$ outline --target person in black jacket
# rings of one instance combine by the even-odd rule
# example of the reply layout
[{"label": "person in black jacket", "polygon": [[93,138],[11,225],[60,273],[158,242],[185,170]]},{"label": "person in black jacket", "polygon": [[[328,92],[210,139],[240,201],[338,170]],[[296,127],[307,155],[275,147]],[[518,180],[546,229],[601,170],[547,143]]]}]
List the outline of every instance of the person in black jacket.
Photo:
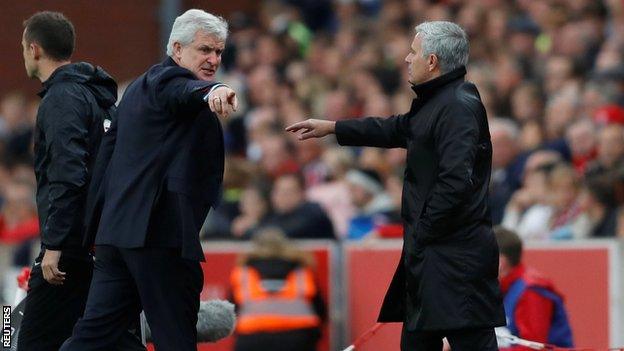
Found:
[{"label": "person in black jacket", "polygon": [[196,350],[199,299],[203,284],[203,274],[200,264],[204,257],[198,233],[210,207],[215,207],[220,198],[224,156],[223,136],[219,117],[227,117],[237,106],[235,91],[214,81],[227,35],[227,23],[221,18],[200,10],[189,10],[175,19],[167,48],[168,57],[162,62],[151,67],[128,86],[118,107],[117,117],[106,134],[96,166],[98,173],[90,189],[87,218],[87,244],[94,242],[96,257],[94,274],[84,315],[76,325],[72,335],[60,349],[64,351],[108,350],[143,308],[157,350]]},{"label": "person in black jacket", "polygon": [[468,37],[458,25],[448,22],[424,22],[417,26],[410,53],[406,58],[412,88],[416,94],[408,113],[387,118],[367,118],[334,122],[313,119],[297,123],[286,129],[293,132],[303,130],[301,140],[335,133],[341,145],[361,145],[391,148],[400,147],[408,149],[402,200],[402,215],[404,226],[404,245],[401,259],[383,304],[379,318],[379,322],[403,322],[401,350],[441,350],[443,337],[447,337],[453,350],[497,350],[493,327],[505,325],[504,311],[497,278],[498,262],[498,248],[492,231],[490,215],[487,206],[488,183],[490,179],[492,150],[485,109],[475,86],[464,80],[469,49]]},{"label": "person in black jacket", "polygon": [[301,174],[293,173],[289,173],[281,176],[276,179],[273,185],[271,193],[271,198],[272,210],[260,224],[260,227],[277,227],[284,231],[287,237],[291,239],[334,239],[335,237],[332,222],[320,205],[314,202],[305,201],[305,180]]},{"label": "person in black jacket", "polygon": [[[74,47],[74,27],[62,14],[53,12],[39,12],[25,21],[22,42],[26,72],[29,77],[39,79],[43,86],[39,95],[42,99],[37,116],[35,131],[34,163],[37,186],[36,200],[41,231],[41,251],[32,268],[23,319],[19,329],[18,347],[20,351],[34,350],[38,351],[57,350],[70,335],[74,324],[83,313],[93,271],[93,258],[89,249],[82,246],[84,232],[83,219],[87,189],[104,129],[104,123],[114,111],[117,94],[117,84],[103,69],[84,62],[70,63]],[[130,336],[128,348],[145,349],[136,337]]]}]

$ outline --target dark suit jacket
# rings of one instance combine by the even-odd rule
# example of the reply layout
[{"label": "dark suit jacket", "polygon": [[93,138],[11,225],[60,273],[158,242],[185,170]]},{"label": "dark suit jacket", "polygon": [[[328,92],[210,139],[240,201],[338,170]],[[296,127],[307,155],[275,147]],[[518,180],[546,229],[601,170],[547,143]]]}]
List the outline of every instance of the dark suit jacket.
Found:
[{"label": "dark suit jacket", "polygon": [[155,65],[129,85],[119,105],[117,117],[104,138],[96,166],[98,174],[94,176],[87,205],[87,244],[91,243],[95,233],[95,245],[110,245],[122,248],[161,247],[180,248],[184,259],[204,260],[198,234],[210,206],[215,206],[219,201],[223,170],[224,151],[221,125],[202,98],[215,83],[198,80],[191,72],[178,66],[170,57],[163,62]]},{"label": "dark suit jacket", "polygon": [[404,224],[404,245],[402,257],[383,304],[379,319],[383,322],[404,322],[409,331],[485,328],[504,325],[505,319],[497,277],[498,269],[498,250],[491,228],[490,214],[487,209],[487,197],[491,168],[491,144],[485,111],[475,85],[464,81],[465,69],[463,67],[414,87],[417,96],[407,114],[386,118],[369,118],[340,121],[336,124],[337,140],[342,145],[363,145],[383,147],[402,147],[407,149],[407,156],[401,213]]}]

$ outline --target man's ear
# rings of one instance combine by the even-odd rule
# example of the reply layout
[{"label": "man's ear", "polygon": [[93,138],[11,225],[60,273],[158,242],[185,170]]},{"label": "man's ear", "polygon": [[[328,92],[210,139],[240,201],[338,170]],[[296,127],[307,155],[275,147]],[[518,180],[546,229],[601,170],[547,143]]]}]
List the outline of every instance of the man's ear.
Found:
[{"label": "man's ear", "polygon": [[430,54],[428,58],[428,68],[430,72],[434,71],[435,70],[439,67],[439,61],[436,55],[434,54]]},{"label": "man's ear", "polygon": [[43,49],[37,44],[33,42],[29,44],[29,48],[28,49],[31,53],[33,58],[36,60],[40,60],[43,55]]},{"label": "man's ear", "polygon": [[173,52],[174,56],[178,57],[181,56],[182,46],[179,42],[174,42],[173,45]]}]

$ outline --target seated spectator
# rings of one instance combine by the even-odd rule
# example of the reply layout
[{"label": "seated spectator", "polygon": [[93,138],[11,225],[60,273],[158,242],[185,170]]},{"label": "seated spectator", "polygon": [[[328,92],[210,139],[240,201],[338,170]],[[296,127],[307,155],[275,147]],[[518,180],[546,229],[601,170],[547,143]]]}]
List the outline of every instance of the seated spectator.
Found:
[{"label": "seated spectator", "polygon": [[346,180],[349,184],[352,202],[356,208],[356,215],[350,219],[347,238],[350,239],[360,239],[371,233],[378,225],[388,223],[392,214],[396,209],[391,197],[385,191],[379,175],[375,171],[369,170],[350,170],[346,176]]},{"label": "seated spectator", "polygon": [[259,144],[261,151],[260,166],[262,171],[274,180],[285,174],[288,174],[300,171],[300,166],[297,162],[294,155],[294,147],[284,135],[275,132],[271,132],[262,138]]},{"label": "seated spectator", "polygon": [[504,214],[504,210],[513,193],[519,188],[520,177],[522,170],[522,165],[519,159],[518,133],[518,129],[516,125],[513,121],[500,118],[493,118],[489,123],[492,146],[492,174],[489,191],[489,195],[488,199],[492,217],[493,224],[499,224],[502,220]]},{"label": "seated spectator", "polygon": [[11,247],[12,253],[11,266],[5,273],[3,282],[2,300],[8,303],[13,303],[17,285],[16,278],[23,267],[31,266],[31,259],[33,242],[37,239],[39,232],[39,220],[37,216],[36,205],[34,201],[34,189],[29,183],[13,181],[8,184],[6,184],[2,195],[4,201],[0,210],[0,245],[6,245]]},{"label": "seated spectator", "polygon": [[[507,332],[524,339],[554,345],[560,347],[573,347],[573,338],[562,296],[555,288],[552,282],[533,269],[524,266],[522,259],[523,244],[518,235],[512,231],[495,226],[494,231],[500,252],[499,261],[499,276],[501,287],[504,297],[504,304],[507,321]],[[499,342],[500,349],[517,351],[530,349],[521,346],[511,347]]]},{"label": "seated spectator", "polygon": [[559,163],[553,168],[548,177],[549,201],[553,211],[552,217],[550,223],[550,228],[551,232],[549,236],[552,239],[579,239],[587,236],[591,228],[591,224],[588,218],[583,215],[582,207],[580,201],[580,186],[578,176],[573,168],[563,163]]},{"label": "seated spectator", "polygon": [[571,151],[572,159],[572,163],[576,171],[580,174],[584,174],[588,164],[592,162],[597,157],[596,140],[596,129],[593,123],[590,120],[582,119],[569,126],[566,132],[566,140]]},{"label": "seated spectator", "polygon": [[585,176],[589,178],[615,171],[624,165],[624,126],[617,124],[611,124],[606,126],[599,132],[597,152],[597,156],[596,160],[588,165]]},{"label": "seated spectator", "polygon": [[392,174],[387,178],[385,183],[387,192],[393,202],[394,210],[389,213],[387,219],[382,223],[375,223],[375,227],[373,233],[375,237],[391,239],[392,238],[403,238],[404,231],[403,222],[400,211],[402,201],[403,179],[403,174]]},{"label": "seated spectator", "polygon": [[584,186],[582,193],[582,208],[590,223],[589,237],[594,237],[598,238],[615,236],[618,228],[618,212],[616,200],[614,194],[614,182],[612,177],[604,176],[586,180]]},{"label": "seated spectator", "polygon": [[320,336],[321,326],[326,316],[326,306],[320,294],[312,268],[313,262],[312,256],[299,250],[287,240],[283,232],[274,228],[268,228],[258,232],[253,239],[254,246],[251,252],[241,257],[237,266],[231,274],[232,293],[238,316],[234,351],[276,350],[285,351],[314,351]]},{"label": "seated spectator", "polygon": [[245,188],[240,199],[239,206],[240,214],[233,220],[231,228],[231,234],[236,238],[249,239],[262,221],[265,220],[270,210],[269,205],[268,198],[263,192],[261,187],[256,185],[251,185]]},{"label": "seated spectator", "polygon": [[323,163],[327,166],[328,176],[327,182],[310,187],[307,191],[307,199],[320,204],[329,216],[332,221],[337,237],[342,238],[346,237],[349,221],[356,211],[351,201],[351,196],[348,185],[344,178],[353,163],[353,155],[348,149],[335,147],[325,151],[322,157]]},{"label": "seated spectator", "polygon": [[221,202],[217,207],[212,209],[207,216],[200,232],[200,237],[208,240],[221,239],[231,239],[232,223],[235,218],[240,215],[240,204],[242,193],[255,171],[255,167],[245,160],[240,158],[226,158],[225,163],[223,185],[223,192]]},{"label": "seated spectator", "polygon": [[271,193],[271,199],[272,211],[261,224],[260,227],[272,226],[277,227],[284,231],[289,238],[294,239],[331,239],[335,238],[334,231],[331,221],[323,209],[316,203],[305,201],[305,189],[303,177],[298,174],[286,174],[279,176],[275,181]]},{"label": "seated spectator", "polygon": [[513,229],[524,239],[547,239],[550,231],[550,223],[553,213],[553,209],[547,196],[548,176],[550,172],[561,159],[560,155],[553,151],[541,150],[533,153],[527,160],[523,174],[523,184],[521,188],[514,193],[506,208],[502,223],[505,228]]},{"label": "seated spectator", "polygon": [[525,81],[516,87],[511,97],[511,103],[512,115],[514,119],[523,125],[527,122],[530,121],[538,120],[543,113],[544,106],[543,93],[539,85],[534,82],[529,81]]}]

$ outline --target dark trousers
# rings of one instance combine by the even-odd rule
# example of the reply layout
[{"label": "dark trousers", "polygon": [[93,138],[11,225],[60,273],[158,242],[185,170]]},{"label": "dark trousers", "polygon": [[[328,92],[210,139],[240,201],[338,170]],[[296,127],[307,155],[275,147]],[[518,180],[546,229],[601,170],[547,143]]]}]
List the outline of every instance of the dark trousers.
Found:
[{"label": "dark trousers", "polygon": [[[71,336],[73,327],[84,312],[93,272],[93,263],[91,259],[77,259],[61,256],[58,269],[66,273],[66,279],[63,285],[53,285],[44,280],[41,268],[42,253],[36,258],[31,270],[29,285],[29,290],[25,300],[24,315],[19,328],[17,351],[58,351],[65,340]],[[135,318],[121,337],[110,350],[125,351],[142,351],[146,349],[142,343],[139,331],[139,319]]]},{"label": "dark trousers", "polygon": [[152,333],[152,339],[158,351],[180,350],[196,350],[197,336],[196,327],[200,293],[203,286],[203,275],[199,262],[182,259],[178,250],[161,248],[122,249],[109,246],[97,246],[96,251],[95,269],[84,315],[75,326],[72,336],[63,344],[62,351],[81,351],[110,350],[113,344],[143,309]]},{"label": "dark trousers", "polygon": [[493,328],[460,330],[440,332],[418,332],[420,331],[411,332],[403,328],[401,339],[401,351],[441,351],[443,346],[442,338],[446,337],[450,345],[452,351],[497,351],[498,349],[495,332]]},{"label": "dark trousers", "polygon": [[41,261],[43,257],[43,252],[36,259],[31,271],[29,283],[29,290],[25,299],[24,316],[20,326],[18,340],[18,351],[57,351],[64,341],[71,335],[72,329],[77,320],[81,317],[84,310],[92,274],[92,261],[76,260],[61,256],[58,269],[66,273],[66,279],[63,285],[51,285],[44,279],[41,268]]}]

